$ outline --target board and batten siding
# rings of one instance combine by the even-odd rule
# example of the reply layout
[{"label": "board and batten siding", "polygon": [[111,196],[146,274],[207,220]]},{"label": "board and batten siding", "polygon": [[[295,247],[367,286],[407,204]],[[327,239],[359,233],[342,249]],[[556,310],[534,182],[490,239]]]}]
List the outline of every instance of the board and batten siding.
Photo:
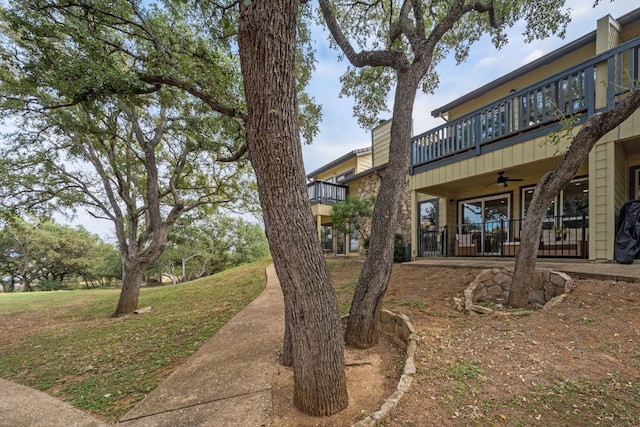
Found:
[{"label": "board and batten siding", "polygon": [[384,165],[388,163],[389,155],[389,149],[391,126],[392,120],[387,120],[372,130],[372,144],[373,158],[371,167],[376,167]]},{"label": "board and batten siding", "polygon": [[601,260],[613,260],[615,234],[615,226],[620,207],[628,200],[628,170],[630,165],[626,154],[618,141],[626,140],[640,134],[640,111],[636,111],[631,117],[606,135],[598,142],[590,154],[590,196],[589,200],[590,208],[590,249],[590,259]]},{"label": "board and batten siding", "polygon": [[615,185],[614,190],[614,204],[617,213],[622,205],[628,200],[629,176],[628,169],[629,171],[629,165],[627,157],[623,149],[619,146],[615,146],[615,167],[614,174],[615,172],[614,181]]},{"label": "board and batten siding", "polygon": [[357,167],[355,173],[360,173],[365,171],[371,168],[372,166],[372,158],[371,154],[367,154],[369,155],[362,155],[357,157],[358,162]]},{"label": "board and batten siding", "polygon": [[612,230],[609,229],[610,225],[610,211],[614,211],[613,196],[613,175],[609,176],[609,170],[614,167],[613,156],[613,142],[604,142],[596,145],[590,154],[590,177],[589,181],[590,191],[589,203],[590,209],[590,258],[598,260],[613,259],[609,255],[609,246],[613,246],[609,241]]}]

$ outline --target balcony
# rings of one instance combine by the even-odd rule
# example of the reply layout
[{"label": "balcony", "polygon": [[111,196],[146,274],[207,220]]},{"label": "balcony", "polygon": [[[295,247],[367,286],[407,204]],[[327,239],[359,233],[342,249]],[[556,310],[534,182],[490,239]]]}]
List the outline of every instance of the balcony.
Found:
[{"label": "balcony", "polygon": [[[411,164],[410,173],[414,174],[515,144],[560,130],[563,124],[562,118],[573,118],[573,125],[581,124],[596,112],[612,109],[638,81],[640,38],[636,38],[617,47],[531,86],[515,92],[493,103],[413,138],[411,145]],[[607,82],[606,87],[602,87],[603,80]]]},{"label": "balcony", "polygon": [[322,181],[315,181],[307,185],[309,199],[311,204],[317,204],[330,205],[336,202],[346,200],[348,186],[345,186]]}]

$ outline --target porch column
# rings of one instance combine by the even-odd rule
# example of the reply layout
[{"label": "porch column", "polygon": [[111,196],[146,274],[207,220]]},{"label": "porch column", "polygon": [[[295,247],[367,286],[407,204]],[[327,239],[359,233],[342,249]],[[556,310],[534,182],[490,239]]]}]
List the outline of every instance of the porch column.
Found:
[{"label": "porch column", "polygon": [[321,220],[322,216],[321,215],[317,215],[316,217],[317,225],[317,229],[318,241],[320,242],[322,241],[321,230]]},{"label": "porch column", "polygon": [[410,194],[410,212],[411,210],[410,221],[411,224],[410,228],[411,250],[411,259],[415,260],[418,255],[418,233],[419,221],[417,203],[417,195],[415,191],[411,189]]},{"label": "porch column", "polygon": [[616,213],[616,206],[620,207],[616,200],[616,170],[615,141],[605,139],[597,143],[589,154],[589,260],[596,261],[610,261],[614,259],[614,248]]}]

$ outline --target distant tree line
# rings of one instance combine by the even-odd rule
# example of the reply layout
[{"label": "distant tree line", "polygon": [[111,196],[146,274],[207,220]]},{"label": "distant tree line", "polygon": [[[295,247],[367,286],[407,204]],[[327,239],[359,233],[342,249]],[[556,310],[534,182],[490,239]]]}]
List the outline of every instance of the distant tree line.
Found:
[{"label": "distant tree line", "polygon": [[87,287],[104,286],[113,279],[121,277],[120,259],[116,248],[81,227],[74,228],[58,224],[51,220],[28,221],[15,219],[5,224],[0,231],[0,271],[4,291],[14,291],[19,284],[23,291],[63,289],[69,286],[72,280],[81,280]]},{"label": "distant tree line", "polygon": [[[14,219],[5,224],[0,230],[0,275],[4,292],[66,289],[72,287],[84,287],[89,288],[119,285],[122,278],[122,263],[118,249],[81,227],[71,227],[59,224],[50,219],[30,221]],[[147,281],[168,279],[174,284],[205,276],[235,266],[267,257],[268,253],[267,241],[261,226],[238,218],[220,217],[211,220],[194,222],[178,226],[169,237],[169,243],[163,256],[145,272]]]},{"label": "distant tree line", "polygon": [[174,284],[192,280],[219,272],[237,266],[269,257],[269,249],[265,233],[260,225],[243,219],[226,216],[215,216],[204,220],[183,222],[175,226],[169,234],[167,246],[155,264],[148,270],[154,278],[162,277],[171,280]]}]

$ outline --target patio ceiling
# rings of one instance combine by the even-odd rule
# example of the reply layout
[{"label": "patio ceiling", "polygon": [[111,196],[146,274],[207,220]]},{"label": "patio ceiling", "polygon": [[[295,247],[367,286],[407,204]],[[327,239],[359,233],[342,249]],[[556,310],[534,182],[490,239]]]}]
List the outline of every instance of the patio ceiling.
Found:
[{"label": "patio ceiling", "polygon": [[[455,180],[426,187],[419,190],[420,192],[432,195],[446,197],[454,197],[461,194],[465,194],[471,191],[478,194],[492,194],[516,189],[523,185],[531,185],[536,183],[543,174],[554,169],[559,161],[559,157],[557,157],[506,168],[500,168],[490,172],[471,176],[463,179]],[[508,187],[500,187],[496,185],[498,172],[504,171],[506,177],[522,179],[524,181],[508,182]]]}]

